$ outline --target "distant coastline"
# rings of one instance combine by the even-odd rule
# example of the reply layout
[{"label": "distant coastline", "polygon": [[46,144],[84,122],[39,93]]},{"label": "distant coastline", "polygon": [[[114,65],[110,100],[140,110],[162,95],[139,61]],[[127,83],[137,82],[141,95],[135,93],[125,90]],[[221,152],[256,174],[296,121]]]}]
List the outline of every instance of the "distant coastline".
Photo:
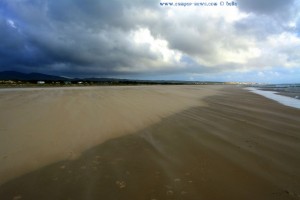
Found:
[{"label": "distant coastline", "polygon": [[189,81],[167,80],[139,80],[129,79],[107,78],[97,78],[93,77],[85,78],[70,78],[39,73],[24,73],[13,71],[5,71],[0,73],[0,88],[7,87],[49,87],[82,86],[95,86],[118,85],[215,85],[232,84],[230,83],[223,82],[205,81]]}]

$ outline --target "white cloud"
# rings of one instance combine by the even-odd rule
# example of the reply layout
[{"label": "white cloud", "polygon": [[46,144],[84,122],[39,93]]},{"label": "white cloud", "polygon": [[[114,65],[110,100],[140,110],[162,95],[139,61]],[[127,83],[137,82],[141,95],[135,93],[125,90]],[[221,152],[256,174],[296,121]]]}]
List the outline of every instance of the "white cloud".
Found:
[{"label": "white cloud", "polygon": [[170,64],[177,64],[179,63],[182,56],[182,55],[183,54],[178,51],[169,49],[167,41],[162,39],[154,38],[151,34],[148,28],[141,28],[137,30],[135,30],[132,34],[132,39],[138,47],[145,47],[150,51],[158,56],[158,59],[163,63],[159,63],[161,64],[165,63]]},{"label": "white cloud", "polygon": [[267,39],[266,41],[258,42],[257,41],[257,45],[258,43],[262,53],[256,60],[252,60],[252,62],[256,63],[258,68],[259,67],[270,67],[274,66],[279,67],[277,66],[286,67],[300,67],[300,39],[296,34],[287,32],[285,32],[275,35],[270,35]]},{"label": "white cloud", "polygon": [[7,24],[11,27],[15,29],[17,28],[14,21],[10,19],[7,19]]}]

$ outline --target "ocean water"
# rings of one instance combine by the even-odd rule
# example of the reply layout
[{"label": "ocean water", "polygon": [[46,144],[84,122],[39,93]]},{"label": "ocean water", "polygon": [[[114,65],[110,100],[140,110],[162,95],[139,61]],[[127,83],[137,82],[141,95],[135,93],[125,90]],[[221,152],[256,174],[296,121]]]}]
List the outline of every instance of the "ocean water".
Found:
[{"label": "ocean water", "polygon": [[291,97],[300,99],[300,84],[272,84],[268,85],[263,85],[258,87],[263,90],[274,91],[285,96],[289,96]]},{"label": "ocean water", "polygon": [[267,91],[268,88],[265,87],[261,88],[262,89],[252,87],[248,88],[247,89],[254,93],[261,95],[267,98],[271,99],[280,103],[287,106],[296,108],[300,109],[300,99],[296,98],[299,96],[295,96],[294,98],[289,96],[285,96],[278,94],[282,90],[279,88],[287,88],[279,84],[279,87],[272,87],[272,89],[270,88],[272,91]]}]

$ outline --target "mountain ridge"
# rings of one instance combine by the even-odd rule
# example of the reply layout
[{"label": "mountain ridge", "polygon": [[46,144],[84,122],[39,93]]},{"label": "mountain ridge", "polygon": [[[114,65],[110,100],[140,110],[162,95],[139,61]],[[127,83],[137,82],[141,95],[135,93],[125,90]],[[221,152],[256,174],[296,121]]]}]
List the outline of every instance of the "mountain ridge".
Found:
[{"label": "mountain ridge", "polygon": [[6,80],[23,81],[31,81],[35,80],[54,81],[58,81],[69,80],[68,78],[52,75],[45,74],[41,73],[34,73],[36,72],[30,73],[24,73],[16,71],[3,71],[1,72],[0,73],[0,80]]}]

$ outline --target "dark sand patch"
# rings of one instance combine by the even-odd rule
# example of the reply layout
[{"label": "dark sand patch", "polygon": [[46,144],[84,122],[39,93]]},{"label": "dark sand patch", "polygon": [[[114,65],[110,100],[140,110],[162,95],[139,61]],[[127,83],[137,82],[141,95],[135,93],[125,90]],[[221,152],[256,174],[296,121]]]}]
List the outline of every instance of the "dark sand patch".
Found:
[{"label": "dark sand patch", "polygon": [[212,199],[300,199],[300,111],[284,106],[255,94],[236,88],[231,87],[225,89],[223,95],[210,97],[205,100],[208,106],[192,108],[164,119],[160,122],[134,134],[125,136],[110,140],[83,153],[78,159],[61,161],[27,174],[3,184],[0,188],[0,199],[31,199],[56,200],[109,199],[145,199],[149,200],[172,199]]}]

